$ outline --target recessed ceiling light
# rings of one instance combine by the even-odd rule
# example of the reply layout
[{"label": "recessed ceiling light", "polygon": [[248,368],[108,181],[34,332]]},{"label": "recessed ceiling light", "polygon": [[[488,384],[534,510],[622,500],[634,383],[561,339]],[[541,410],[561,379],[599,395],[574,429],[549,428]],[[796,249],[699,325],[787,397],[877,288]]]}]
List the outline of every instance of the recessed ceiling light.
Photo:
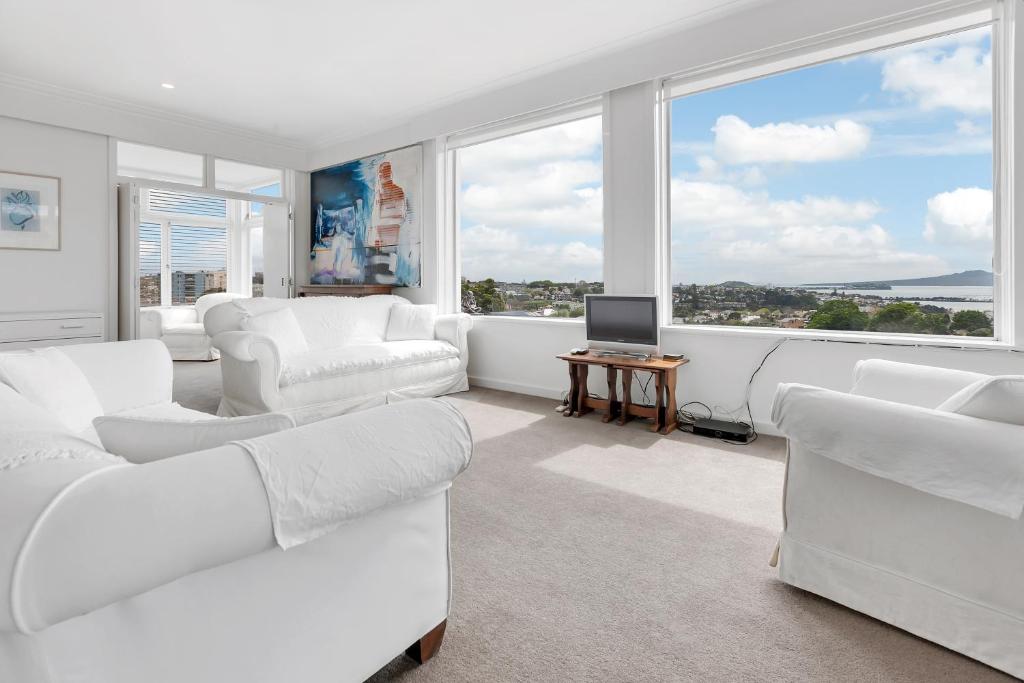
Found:
[{"label": "recessed ceiling light", "polygon": [[166,89],[174,89],[175,87],[173,84],[169,83],[162,83],[161,86],[162,87]]}]

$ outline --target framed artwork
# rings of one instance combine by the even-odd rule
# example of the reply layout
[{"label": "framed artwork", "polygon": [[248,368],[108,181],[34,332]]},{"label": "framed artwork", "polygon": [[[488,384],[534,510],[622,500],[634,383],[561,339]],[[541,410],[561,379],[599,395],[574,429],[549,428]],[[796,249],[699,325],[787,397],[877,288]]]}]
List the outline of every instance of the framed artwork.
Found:
[{"label": "framed artwork", "polygon": [[0,171],[0,249],[60,250],[60,201],[61,187],[59,178],[29,174],[22,174]]},{"label": "framed artwork", "polygon": [[311,174],[311,217],[310,284],[330,285],[384,284],[399,287],[420,287],[423,147],[415,145],[322,169]]}]

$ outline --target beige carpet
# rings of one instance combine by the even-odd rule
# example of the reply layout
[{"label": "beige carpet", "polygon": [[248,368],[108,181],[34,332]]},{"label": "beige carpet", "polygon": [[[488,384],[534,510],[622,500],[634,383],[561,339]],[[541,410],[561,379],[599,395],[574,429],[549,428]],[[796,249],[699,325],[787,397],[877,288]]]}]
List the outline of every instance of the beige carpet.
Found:
[{"label": "beige carpet", "polygon": [[[553,401],[477,389],[450,399],[468,417],[477,444],[471,468],[454,484],[452,518],[455,599],[444,644],[436,658],[420,668],[400,656],[371,679],[374,683],[389,681],[998,681],[1011,679],[978,663],[828,601],[782,584],[767,564],[779,527],[784,445],[780,439],[763,438],[751,447],[731,446],[685,434],[651,436],[639,422],[624,427],[602,424],[597,417],[565,418],[553,411]],[[218,364],[176,364],[176,400],[195,408],[217,405],[208,392],[219,391]]]}]

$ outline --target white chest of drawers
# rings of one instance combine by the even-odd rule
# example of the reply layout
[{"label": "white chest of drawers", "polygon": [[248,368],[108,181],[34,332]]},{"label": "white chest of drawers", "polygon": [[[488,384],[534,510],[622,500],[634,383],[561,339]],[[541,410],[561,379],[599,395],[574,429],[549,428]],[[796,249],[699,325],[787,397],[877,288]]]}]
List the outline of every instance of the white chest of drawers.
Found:
[{"label": "white chest of drawers", "polygon": [[103,315],[94,311],[73,311],[0,312],[0,351],[4,351],[23,348],[94,342],[101,342],[104,338]]}]

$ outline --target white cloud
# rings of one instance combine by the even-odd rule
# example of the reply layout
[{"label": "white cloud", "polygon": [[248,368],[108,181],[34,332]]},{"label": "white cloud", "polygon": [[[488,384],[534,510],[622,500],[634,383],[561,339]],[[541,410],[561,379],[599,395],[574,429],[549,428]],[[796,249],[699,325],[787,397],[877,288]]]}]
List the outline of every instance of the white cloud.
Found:
[{"label": "white cloud", "polygon": [[991,191],[976,187],[957,189],[935,195],[927,201],[927,215],[924,236],[929,242],[950,243],[977,243],[988,245],[992,243],[993,217],[993,196]]},{"label": "white cloud", "polygon": [[769,229],[789,225],[810,225],[848,222],[863,223],[872,219],[879,213],[880,207],[872,201],[847,201],[836,197],[820,196],[806,196],[798,200],[775,200],[767,192],[750,192],[729,184],[687,180],[675,177],[671,187],[673,225],[678,228],[712,230]]},{"label": "white cloud", "polygon": [[954,34],[944,39],[926,41],[879,53],[877,59],[882,60],[882,89],[902,96],[925,111],[946,108],[972,114],[991,112],[992,98],[992,73],[991,52],[982,42],[988,34],[988,28]]},{"label": "white cloud", "polygon": [[703,181],[735,183],[746,186],[764,185],[768,179],[759,166],[749,166],[736,170],[729,170],[713,157],[706,155],[698,155],[696,160],[698,168],[696,172],[683,174],[688,179],[694,179]]},{"label": "white cloud", "polygon": [[837,279],[873,279],[899,276],[932,275],[944,272],[946,266],[939,257],[900,249],[890,233],[876,221],[881,208],[871,201],[852,201],[826,196],[805,196],[797,200],[778,200],[763,192],[749,192],[729,184],[687,180],[678,176],[672,181],[673,281],[714,282],[735,279],[756,283],[794,284]]},{"label": "white cloud", "polygon": [[715,134],[714,149],[716,157],[725,163],[734,164],[785,162],[812,162],[829,161],[857,157],[866,149],[871,139],[871,130],[867,126],[848,119],[841,119],[830,125],[812,125],[790,122],[772,123],[754,127],[736,115],[726,115],[718,118],[712,130]]},{"label": "white cloud", "polygon": [[958,134],[966,136],[977,136],[986,132],[985,129],[969,119],[963,119],[956,121],[956,129]]},{"label": "white cloud", "polygon": [[601,249],[589,245],[581,241],[562,243],[528,241],[519,233],[510,230],[479,225],[463,229],[460,235],[462,254],[462,275],[472,280],[491,277],[501,281],[513,281],[547,279],[584,279],[590,281],[602,280],[603,253]]}]

